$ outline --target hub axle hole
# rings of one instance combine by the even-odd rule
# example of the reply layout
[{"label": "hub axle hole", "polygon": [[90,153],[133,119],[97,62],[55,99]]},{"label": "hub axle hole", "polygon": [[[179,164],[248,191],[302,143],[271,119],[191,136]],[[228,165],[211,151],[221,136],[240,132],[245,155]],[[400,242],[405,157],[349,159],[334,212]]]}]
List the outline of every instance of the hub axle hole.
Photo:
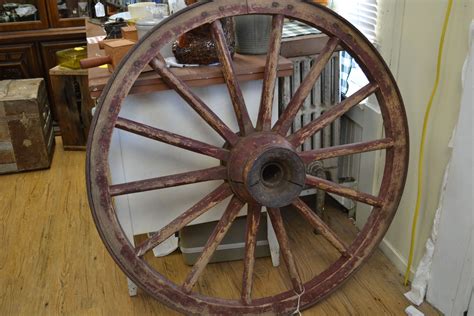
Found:
[{"label": "hub axle hole", "polygon": [[267,186],[274,186],[278,185],[281,181],[284,175],[284,172],[282,167],[277,163],[272,162],[267,164],[262,168],[261,175],[262,182]]}]

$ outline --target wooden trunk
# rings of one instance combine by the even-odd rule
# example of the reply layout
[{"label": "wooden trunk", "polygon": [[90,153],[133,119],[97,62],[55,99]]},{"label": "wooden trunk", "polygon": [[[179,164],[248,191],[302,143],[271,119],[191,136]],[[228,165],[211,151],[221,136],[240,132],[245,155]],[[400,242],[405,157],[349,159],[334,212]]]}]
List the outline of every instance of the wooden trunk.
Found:
[{"label": "wooden trunk", "polygon": [[6,80],[0,81],[0,174],[7,173],[39,169],[49,168],[52,159],[54,144],[51,113],[47,101],[47,94],[45,84],[43,79],[27,79],[23,80]]}]

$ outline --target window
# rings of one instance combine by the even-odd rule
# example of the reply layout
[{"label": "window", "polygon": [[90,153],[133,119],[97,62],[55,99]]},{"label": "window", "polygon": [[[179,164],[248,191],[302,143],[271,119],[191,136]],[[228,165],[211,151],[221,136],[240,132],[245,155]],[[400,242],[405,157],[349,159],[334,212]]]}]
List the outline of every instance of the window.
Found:
[{"label": "window", "polygon": [[[383,0],[333,0],[333,7],[336,12],[348,20],[354,25],[375,45],[377,45],[377,27],[379,2]],[[341,92],[343,96],[348,96],[355,92],[367,83],[366,77],[361,69],[348,53],[342,51],[341,56]]]},{"label": "window", "polygon": [[334,0],[333,6],[335,11],[344,17],[357,27],[372,43],[377,43],[377,32],[378,12],[379,2],[382,0]]}]

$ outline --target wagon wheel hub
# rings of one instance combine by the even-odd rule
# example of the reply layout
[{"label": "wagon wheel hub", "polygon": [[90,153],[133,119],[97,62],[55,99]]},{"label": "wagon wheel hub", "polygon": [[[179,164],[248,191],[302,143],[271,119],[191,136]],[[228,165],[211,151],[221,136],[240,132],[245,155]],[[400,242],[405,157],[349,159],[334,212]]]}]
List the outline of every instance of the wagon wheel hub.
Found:
[{"label": "wagon wheel hub", "polygon": [[298,155],[296,151],[286,139],[277,133],[256,133],[243,139],[232,149],[230,158],[228,164],[229,181],[235,194],[245,201],[251,203],[258,203],[264,206],[273,208],[287,206],[298,197],[304,186],[306,176],[304,163]]}]

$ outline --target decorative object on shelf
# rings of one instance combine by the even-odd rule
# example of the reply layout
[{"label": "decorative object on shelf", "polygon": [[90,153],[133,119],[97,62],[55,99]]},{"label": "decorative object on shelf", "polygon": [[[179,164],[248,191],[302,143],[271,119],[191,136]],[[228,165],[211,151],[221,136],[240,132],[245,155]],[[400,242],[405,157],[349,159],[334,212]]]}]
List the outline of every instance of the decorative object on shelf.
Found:
[{"label": "decorative object on shelf", "polygon": [[122,33],[121,31],[122,27],[126,27],[128,24],[127,22],[120,18],[115,21],[110,21],[105,23],[104,26],[105,31],[107,35],[106,34],[106,39],[118,39],[122,37]]},{"label": "decorative object on shelf", "polygon": [[141,38],[156,25],[160,22],[162,21],[162,19],[154,18],[151,18],[147,19],[141,19],[136,21],[135,26],[137,34],[138,39]]},{"label": "decorative object on shelf", "polygon": [[52,125],[52,119],[47,99],[46,87],[43,79],[27,79],[23,80],[0,80],[0,174],[32,170],[49,168],[52,160],[54,145],[54,137]]},{"label": "decorative object on shelf", "polygon": [[19,18],[17,19],[20,21],[32,21],[37,20],[37,16],[36,15],[38,10],[37,9],[33,4],[20,4],[15,10],[15,11]]},{"label": "decorative object on shelf", "polygon": [[101,3],[101,1],[97,1],[97,2],[94,7],[95,15],[98,19],[106,17],[106,9],[104,5],[104,4]]},{"label": "decorative object on shelf", "polygon": [[[259,1],[226,0],[222,1],[203,1],[173,16],[136,45],[103,90],[91,129],[86,160],[88,196],[95,224],[110,254],[131,280],[152,296],[168,306],[186,314],[237,315],[267,314],[288,315],[308,308],[325,298],[350,278],[378,246],[393,219],[403,192],[407,174],[409,145],[408,126],[403,102],[393,75],[375,47],[351,24],[326,7],[299,0]],[[208,105],[166,65],[159,51],[172,39],[207,25],[214,36],[222,71],[231,97],[238,129],[231,129],[213,109],[220,104]],[[119,183],[111,182],[109,158],[116,129],[155,141],[214,158],[214,164],[198,171],[186,164],[186,172],[156,176],[146,179],[138,177]],[[255,126],[249,115],[222,27],[222,19],[247,14],[267,14],[272,16],[272,30],[262,86],[260,107]],[[180,117],[173,132],[160,126],[150,126],[137,121],[138,113],[131,107],[126,119],[121,110],[129,92],[133,89],[142,71],[150,65],[170,88],[176,91],[221,138],[211,143],[196,140],[189,135],[180,135],[181,127],[197,117]],[[147,239],[134,247],[119,223],[115,206],[119,197],[142,199],[141,192],[165,189],[180,192],[179,186],[217,180],[215,190],[201,195],[201,199]],[[299,20],[315,27],[325,33],[328,39],[306,76],[274,125],[272,116],[284,18]],[[359,62],[369,80],[368,84],[289,135],[295,118],[333,54],[341,46],[348,50]],[[198,258],[183,283],[178,283],[150,262],[149,253],[177,232],[225,200],[229,203]],[[245,206],[247,210],[247,228],[245,236],[245,255],[240,297],[225,299],[200,292],[196,285],[204,276],[207,265],[234,221]],[[383,138],[365,142],[353,143],[301,152],[299,146],[366,99],[376,94],[382,116],[384,129]],[[383,150],[385,154],[383,178],[376,193],[365,193],[307,173],[307,166],[314,161]],[[353,240],[345,240],[298,197],[305,185],[360,202],[373,208],[367,224]],[[265,206],[278,241],[288,277],[288,287],[282,293],[256,296],[252,292],[255,267],[255,249],[261,213]],[[339,255],[326,258],[327,266],[317,274],[303,276],[298,269],[298,258],[294,254],[280,209],[288,205],[320,234],[316,237]],[[305,242],[298,239],[300,250],[311,251]],[[142,169],[140,174],[150,174],[148,170]],[[213,284],[201,283],[207,287]]]},{"label": "decorative object on shelf", "polygon": [[87,58],[87,51],[86,47],[76,47],[68,49],[57,51],[56,54],[58,62],[58,65],[64,67],[72,69],[80,69],[80,60]]},{"label": "decorative object on shelf", "polygon": [[79,17],[79,9],[78,5],[72,5],[71,1],[61,0],[57,0],[57,8],[59,15],[60,18],[66,18]]},{"label": "decorative object on shelf", "polygon": [[129,40],[123,39],[118,39],[114,40],[106,40],[101,42],[100,45],[104,47],[105,52],[104,56],[93,57],[80,60],[80,65],[82,69],[86,69],[91,68],[98,67],[105,64],[108,64],[108,68],[110,72],[113,72],[115,68],[120,62],[127,53],[135,44],[135,42]]},{"label": "decorative object on shelf", "polygon": [[3,9],[0,13],[0,23],[14,22],[31,21],[36,20],[36,11],[38,11],[35,6],[31,4],[27,4],[13,3],[5,3],[2,5]]},{"label": "decorative object on shelf", "polygon": [[138,41],[138,36],[137,29],[135,25],[129,25],[131,26],[126,26],[121,28],[122,38],[136,42]]},{"label": "decorative object on shelf", "polygon": [[87,1],[79,1],[78,4],[78,12],[80,17],[89,17],[89,6]]},{"label": "decorative object on shelf", "polygon": [[[180,36],[177,41],[173,44],[172,49],[178,63],[183,64],[192,64],[207,65],[219,62],[219,60],[214,40],[212,36],[210,25],[203,25]],[[224,18],[222,21],[222,28],[224,32],[226,42],[232,57],[235,52],[235,42],[234,23],[233,18]],[[186,0],[186,4],[190,5],[196,2],[196,0]]]},{"label": "decorative object on shelf", "polygon": [[168,4],[164,3],[156,3],[155,7],[153,11],[153,16],[155,19],[159,19],[161,20],[169,16],[170,12],[169,13],[169,8]]},{"label": "decorative object on shelf", "polygon": [[153,14],[155,10],[156,4],[153,2],[137,2],[139,3],[129,4],[128,7],[127,7],[132,19],[136,20],[143,19],[148,19],[153,18]]},{"label": "decorative object on shelf", "polygon": [[122,19],[127,22],[131,21],[130,22],[129,24],[132,25],[134,20],[133,21],[130,14],[131,13],[127,11],[125,12],[121,12],[111,15],[108,20],[111,22],[114,22],[118,20],[118,19]]}]

